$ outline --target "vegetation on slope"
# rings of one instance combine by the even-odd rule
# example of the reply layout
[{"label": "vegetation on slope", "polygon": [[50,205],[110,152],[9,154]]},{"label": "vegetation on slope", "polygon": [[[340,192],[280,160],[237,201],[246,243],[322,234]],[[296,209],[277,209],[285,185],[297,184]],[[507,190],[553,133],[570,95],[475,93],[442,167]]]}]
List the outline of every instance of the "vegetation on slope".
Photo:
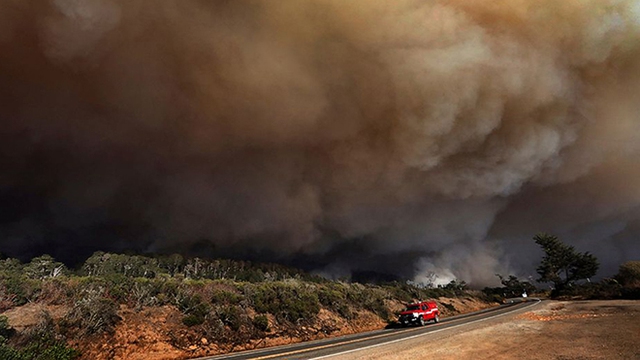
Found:
[{"label": "vegetation on slope", "polygon": [[[399,305],[416,299],[467,296],[465,282],[453,281],[448,286],[434,288],[399,282],[374,285],[332,281],[294,269],[274,264],[258,264],[242,261],[184,258],[179,255],[152,257],[98,252],[89,258],[74,272],[48,255],[37,257],[24,265],[15,259],[0,260],[0,312],[31,303],[37,303],[66,308],[64,316],[55,320],[44,313],[49,338],[40,343],[23,335],[4,338],[2,348],[17,359],[70,359],[78,354],[64,346],[64,339],[91,339],[112,334],[120,321],[122,306],[138,312],[148,308],[168,306],[179,310],[182,315],[181,323],[194,332],[222,344],[239,345],[268,336],[277,331],[280,335],[293,336],[299,333],[300,328],[310,327],[317,323],[318,314],[324,309],[347,321],[356,321],[364,312],[373,314],[384,321],[392,321]],[[324,325],[319,331],[329,334],[338,330]],[[181,339],[175,338],[175,347],[185,347]]]}]

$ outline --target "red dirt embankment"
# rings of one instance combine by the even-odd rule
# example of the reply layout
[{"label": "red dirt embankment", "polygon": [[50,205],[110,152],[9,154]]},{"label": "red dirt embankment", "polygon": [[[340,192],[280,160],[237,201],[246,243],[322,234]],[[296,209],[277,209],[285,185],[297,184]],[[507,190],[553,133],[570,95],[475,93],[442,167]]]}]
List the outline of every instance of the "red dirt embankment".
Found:
[{"label": "red dirt embankment", "polygon": [[[248,349],[266,347],[337,336],[383,328],[388,324],[370,311],[358,311],[353,320],[347,320],[335,313],[326,309],[321,309],[313,323],[294,328],[282,328],[269,314],[270,331],[262,338],[234,345],[220,341],[213,336],[204,334],[196,327],[188,327],[182,323],[184,315],[174,306],[148,307],[139,311],[122,305],[118,313],[121,319],[113,333],[74,339],[69,341],[69,345],[80,350],[82,354],[80,360],[95,360],[164,360],[185,359]],[[68,310],[65,306],[57,305],[28,304],[5,312],[11,326],[20,332],[38,324],[41,320],[45,311],[55,320],[63,319]],[[475,311],[492,305],[470,298],[444,298],[438,299],[443,316]],[[393,311],[399,310],[404,306],[398,302],[388,302],[388,306]]]}]

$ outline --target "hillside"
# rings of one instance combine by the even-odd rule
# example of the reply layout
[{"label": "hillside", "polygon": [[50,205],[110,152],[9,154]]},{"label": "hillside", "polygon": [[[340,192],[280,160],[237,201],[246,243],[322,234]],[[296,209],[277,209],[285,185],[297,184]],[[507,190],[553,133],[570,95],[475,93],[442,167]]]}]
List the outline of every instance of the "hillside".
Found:
[{"label": "hillside", "polygon": [[19,354],[16,359],[36,359],[39,353],[50,352],[50,359],[181,359],[328,337],[381,328],[391,322],[404,303],[417,299],[437,298],[444,317],[491,306],[480,293],[466,290],[463,283],[453,282],[445,287],[431,288],[396,282],[376,285],[327,280],[298,270],[277,265],[225,260],[186,259],[180,256],[150,257],[103,253],[95,253],[77,271],[70,271],[62,264],[47,256],[36,258],[26,265],[12,258],[0,261],[0,310],[5,318],[3,341],[0,354]]}]

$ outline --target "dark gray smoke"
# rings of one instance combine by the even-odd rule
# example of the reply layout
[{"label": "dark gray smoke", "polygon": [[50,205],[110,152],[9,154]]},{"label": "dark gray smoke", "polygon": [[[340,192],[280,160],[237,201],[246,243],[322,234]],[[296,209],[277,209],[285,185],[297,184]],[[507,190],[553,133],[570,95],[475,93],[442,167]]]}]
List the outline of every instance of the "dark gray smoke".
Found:
[{"label": "dark gray smoke", "polygon": [[305,264],[322,273],[338,276],[357,271],[373,271],[424,280],[436,272],[441,282],[457,277],[477,285],[493,281],[495,272],[531,275],[540,256],[530,237],[538,231],[552,232],[579,249],[595,253],[603,263],[602,275],[610,275],[621,261],[640,258],[640,2],[635,0],[532,1],[302,0],[290,1],[4,0],[0,5],[0,252],[25,257],[47,252],[71,262],[95,250],[190,251]]}]

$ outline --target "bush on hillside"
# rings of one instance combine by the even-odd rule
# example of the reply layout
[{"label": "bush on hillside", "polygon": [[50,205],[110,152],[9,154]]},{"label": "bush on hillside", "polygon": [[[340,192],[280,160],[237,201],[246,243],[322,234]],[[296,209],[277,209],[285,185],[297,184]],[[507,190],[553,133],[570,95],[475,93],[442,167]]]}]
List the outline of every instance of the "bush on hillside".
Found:
[{"label": "bush on hillside", "polygon": [[324,307],[337,313],[342,317],[346,319],[353,319],[355,315],[350,306],[346,295],[347,291],[344,284],[338,283],[336,284],[327,284],[318,288],[318,297],[319,301]]},{"label": "bush on hillside", "polygon": [[289,284],[282,282],[275,282],[271,283],[263,283],[252,286],[245,286],[245,294],[249,299],[255,310],[259,313],[270,313],[274,315],[279,319],[291,322],[296,322],[313,318],[319,312],[320,308],[318,296],[312,289],[303,285],[293,284]]},{"label": "bush on hillside", "polygon": [[15,331],[9,324],[7,316],[1,315],[0,316],[0,343],[4,343],[5,342],[15,334]]},{"label": "bush on hillside", "polygon": [[254,326],[260,331],[265,332],[269,331],[269,324],[268,317],[264,315],[256,315],[252,321]]},{"label": "bush on hillside", "polygon": [[211,296],[211,302],[214,304],[237,305],[244,300],[244,296],[240,294],[233,292],[225,290],[214,290]]},{"label": "bush on hillside", "polygon": [[183,323],[188,326],[193,326],[202,324],[211,310],[211,307],[204,301],[200,295],[188,289],[183,288],[178,290],[175,299],[175,304],[180,311],[186,315],[183,319]]},{"label": "bush on hillside", "polygon": [[84,336],[108,332],[112,332],[116,324],[121,320],[117,313],[119,309],[118,304],[109,298],[105,297],[105,288],[98,286],[89,286],[84,288],[76,295],[76,299],[71,309],[64,320],[64,324],[67,329],[78,329],[79,335]]}]

